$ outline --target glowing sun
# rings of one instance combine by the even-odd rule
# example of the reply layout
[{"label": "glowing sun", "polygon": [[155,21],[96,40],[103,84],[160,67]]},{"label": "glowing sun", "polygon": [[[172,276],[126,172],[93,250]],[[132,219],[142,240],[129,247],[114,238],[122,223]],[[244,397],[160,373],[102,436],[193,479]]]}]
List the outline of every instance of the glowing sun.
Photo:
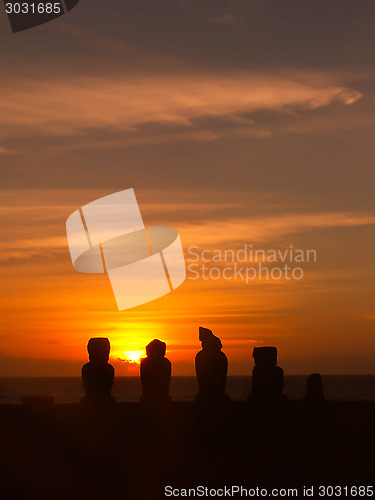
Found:
[{"label": "glowing sun", "polygon": [[144,357],[144,352],[142,351],[125,351],[124,354],[126,358],[126,362],[127,361],[131,363],[140,364],[141,358]]}]

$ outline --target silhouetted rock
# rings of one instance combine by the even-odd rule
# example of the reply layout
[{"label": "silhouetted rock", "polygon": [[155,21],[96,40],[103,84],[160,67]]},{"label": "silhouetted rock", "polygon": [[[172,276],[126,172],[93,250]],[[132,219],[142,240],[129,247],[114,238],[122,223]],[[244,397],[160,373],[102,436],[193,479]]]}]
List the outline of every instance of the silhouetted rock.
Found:
[{"label": "silhouetted rock", "polygon": [[277,351],[276,347],[255,347],[253,350],[253,357],[255,362],[255,366],[252,373],[252,388],[251,399],[260,402],[276,402],[280,400],[282,395],[284,379],[284,374],[282,369],[277,364]]},{"label": "silhouetted rock", "polygon": [[140,401],[152,403],[164,403],[170,400],[169,393],[169,387],[171,376],[171,363],[165,356],[167,344],[157,339],[155,339],[146,346],[146,351],[147,357],[142,360],[140,366],[140,372],[143,389],[143,395]]},{"label": "silhouetted rock", "polygon": [[114,367],[108,363],[110,348],[110,341],[106,338],[91,338],[88,343],[87,348],[90,361],[82,367],[82,377],[85,393],[85,398],[82,398],[82,402],[104,403],[113,401],[111,393],[114,377]]},{"label": "silhouetted rock", "polygon": [[324,402],[325,400],[323,391],[322,376],[318,373],[313,373],[307,378],[306,391],[306,395],[305,400],[309,403],[315,404]]},{"label": "silhouetted rock", "polygon": [[217,401],[229,399],[225,394],[225,390],[227,375],[228,363],[226,355],[221,351],[222,344],[219,338],[214,335],[211,330],[201,327],[199,329],[199,339],[202,343],[202,350],[196,354],[195,365],[199,388],[199,393],[197,397],[197,401]]}]

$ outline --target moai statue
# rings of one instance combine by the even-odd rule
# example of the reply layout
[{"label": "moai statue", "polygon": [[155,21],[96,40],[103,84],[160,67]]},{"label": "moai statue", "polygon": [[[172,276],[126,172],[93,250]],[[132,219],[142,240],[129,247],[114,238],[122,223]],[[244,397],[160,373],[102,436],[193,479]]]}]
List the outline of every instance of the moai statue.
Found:
[{"label": "moai statue", "polygon": [[143,391],[142,402],[155,403],[164,403],[170,400],[169,391],[169,387],[171,376],[171,362],[165,357],[166,349],[166,343],[156,339],[155,339],[146,346],[146,351],[147,357],[141,361],[140,370]]},{"label": "moai statue", "polygon": [[103,403],[113,401],[111,393],[114,377],[114,369],[112,365],[108,363],[110,348],[110,341],[106,338],[91,338],[88,343],[87,348],[89,355],[89,362],[82,367],[82,377],[85,393],[85,398],[82,400],[86,402]]},{"label": "moai statue", "polygon": [[255,362],[255,366],[252,373],[252,390],[251,399],[255,401],[272,403],[280,400],[282,395],[284,379],[284,374],[282,369],[277,364],[277,347],[255,347],[253,350],[253,357]]},{"label": "moai statue", "polygon": [[222,344],[219,338],[214,335],[211,330],[201,327],[199,329],[199,339],[202,343],[202,350],[197,353],[195,360],[195,365],[199,388],[199,393],[197,397],[197,401],[218,401],[228,399],[225,395],[225,389],[227,376],[228,362],[226,355],[222,351]]},{"label": "moai statue", "polygon": [[306,395],[305,399],[307,403],[316,404],[323,403],[325,400],[323,389],[322,378],[319,373],[313,373],[307,378],[306,391]]}]

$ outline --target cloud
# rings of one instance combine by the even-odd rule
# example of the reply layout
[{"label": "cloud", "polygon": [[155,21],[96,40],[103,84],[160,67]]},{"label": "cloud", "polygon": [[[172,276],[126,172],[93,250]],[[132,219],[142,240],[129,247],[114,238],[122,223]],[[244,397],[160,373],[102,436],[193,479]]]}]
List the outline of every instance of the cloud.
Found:
[{"label": "cloud", "polygon": [[[343,110],[341,106],[341,109],[331,109],[329,115],[328,113],[323,116],[320,114],[307,114],[300,116],[298,120],[293,119],[293,117],[289,117],[279,124],[273,124],[279,133],[305,135],[319,135],[325,137],[332,136],[333,131],[348,131],[360,133],[372,133],[375,122],[373,113],[368,113],[368,109],[362,109],[356,113],[351,113],[351,109],[347,109]],[[367,105],[362,103],[362,107]]]},{"label": "cloud", "polygon": [[207,220],[180,228],[181,233],[184,241],[193,241],[198,245],[206,244],[212,246],[234,241],[257,242],[274,242],[285,235],[301,233],[314,229],[320,229],[338,227],[351,227],[375,224],[375,215],[358,213],[332,212],[318,212],[309,214],[291,213],[264,215],[223,220]]},{"label": "cloud", "polygon": [[[184,132],[156,134],[146,134],[134,136],[129,135],[121,139],[111,140],[101,140],[79,141],[70,145],[51,148],[53,150],[60,151],[67,151],[82,150],[86,149],[93,150],[109,149],[122,148],[130,146],[156,145],[187,141],[209,142],[217,140],[220,136],[216,133],[206,130],[189,131]],[[253,135],[257,135],[255,131]]]},{"label": "cloud", "polygon": [[139,362],[131,361],[127,359],[123,359],[118,357],[116,360],[119,364],[117,367],[117,368],[121,368],[127,370],[137,368],[139,369]]},{"label": "cloud", "polygon": [[273,135],[268,128],[252,125],[238,127],[234,126],[230,127],[212,127],[216,130],[202,129],[194,130],[188,129],[181,132],[170,132],[163,130],[153,134],[131,132],[119,139],[107,140],[102,140],[99,138],[93,138],[87,141],[79,140],[65,146],[56,146],[48,148],[50,152],[62,152],[80,150],[112,150],[118,148],[124,148],[136,146],[142,146],[159,145],[183,142],[199,142],[203,143],[212,142],[224,138],[245,138],[264,139],[269,138]]},{"label": "cloud", "polygon": [[211,20],[211,22],[213,22],[221,24],[231,24],[235,23],[241,19],[237,16],[232,14],[224,14],[224,15],[216,17]]},{"label": "cloud", "polygon": [[[205,245],[210,247],[231,242],[277,243],[283,236],[299,234],[312,230],[342,227],[357,227],[375,224],[375,216],[370,213],[352,212],[325,212],[303,213],[293,212],[275,213],[252,216],[248,216],[249,208],[244,205],[242,211],[243,215],[229,217],[224,213],[215,214],[214,209],[219,205],[210,205],[191,203],[181,200],[181,205],[177,203],[168,203],[164,205],[142,204],[145,213],[162,209],[159,224],[175,222],[170,219],[171,214],[179,210],[189,214],[189,218],[179,218],[178,227],[185,247],[192,245]],[[50,211],[46,208],[37,207],[36,212],[41,218],[44,212],[48,222],[48,228],[43,226],[41,230],[37,231],[32,227],[27,227],[10,221],[12,230],[0,245],[0,251],[2,262],[19,261],[29,261],[33,264],[41,258],[45,259],[47,255],[54,255],[56,260],[68,255],[68,250],[64,226],[65,220],[66,207],[55,211],[55,225]],[[54,236],[50,234],[50,226],[58,227]],[[229,204],[227,208],[239,208]],[[202,215],[206,208],[206,216]]]},{"label": "cloud", "polygon": [[224,118],[264,110],[288,111],[292,109],[301,111],[325,107],[336,101],[349,106],[361,98],[361,93],[340,83],[332,76],[321,73],[291,73],[287,76],[274,74],[253,74],[245,71],[229,76],[207,73],[185,74],[167,74],[160,76],[145,76],[133,75],[108,79],[104,78],[86,78],[80,77],[55,81],[48,78],[28,81],[27,85],[14,81],[0,87],[3,98],[0,103],[0,128],[7,135],[44,133],[54,135],[71,135],[83,133],[91,129],[109,129],[127,131],[135,130],[142,124],[153,123],[186,127],[192,126],[195,120],[203,118]]}]

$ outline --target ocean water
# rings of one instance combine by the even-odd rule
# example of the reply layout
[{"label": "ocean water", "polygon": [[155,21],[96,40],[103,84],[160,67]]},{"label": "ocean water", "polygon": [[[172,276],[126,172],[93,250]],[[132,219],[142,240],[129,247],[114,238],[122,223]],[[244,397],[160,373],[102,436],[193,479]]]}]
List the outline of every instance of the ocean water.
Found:
[{"label": "ocean water", "polygon": [[[55,403],[71,403],[78,402],[83,395],[83,391],[81,379],[77,377],[65,378],[38,378],[0,378],[0,404],[20,404],[22,396],[44,395],[55,396]],[[326,400],[353,401],[375,401],[375,375],[335,376],[334,375],[323,376],[323,384]],[[140,377],[116,377],[114,383],[113,394],[118,402],[134,402],[139,401],[142,391]],[[198,389],[195,377],[172,377],[171,381],[170,392],[172,399],[178,401],[193,401]],[[227,394],[234,400],[240,401],[246,399],[251,386],[251,377],[241,376],[229,376],[227,383]],[[306,376],[285,376],[284,392],[290,400],[302,400],[305,394]]]}]

